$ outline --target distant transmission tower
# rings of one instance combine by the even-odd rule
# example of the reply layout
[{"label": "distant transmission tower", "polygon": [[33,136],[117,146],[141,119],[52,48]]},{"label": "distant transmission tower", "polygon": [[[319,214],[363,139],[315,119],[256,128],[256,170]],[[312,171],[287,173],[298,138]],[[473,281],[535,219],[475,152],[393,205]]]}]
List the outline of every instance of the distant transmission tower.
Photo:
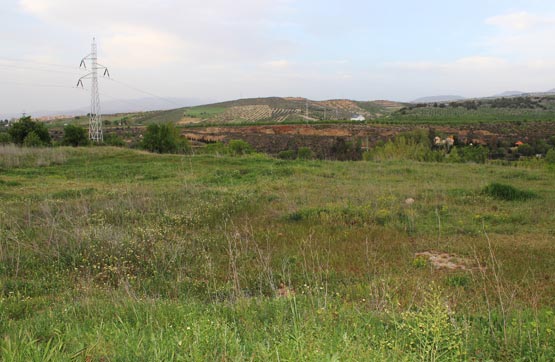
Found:
[{"label": "distant transmission tower", "polygon": [[89,121],[89,139],[95,142],[103,142],[103,134],[101,118],[100,101],[98,82],[98,69],[104,70],[103,76],[110,76],[108,69],[97,62],[98,59],[97,54],[97,47],[95,38],[93,38],[91,49],[91,53],[83,58],[80,64],[80,68],[88,69],[85,61],[88,60],[91,62],[91,72],[78,79],[77,86],[83,87],[83,79],[91,79],[91,105]]}]

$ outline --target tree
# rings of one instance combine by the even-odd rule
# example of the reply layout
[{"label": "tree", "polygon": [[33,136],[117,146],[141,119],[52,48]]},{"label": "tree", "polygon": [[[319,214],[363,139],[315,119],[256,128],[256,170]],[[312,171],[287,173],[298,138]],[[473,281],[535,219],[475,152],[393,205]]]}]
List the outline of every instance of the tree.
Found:
[{"label": "tree", "polygon": [[178,131],[174,125],[170,123],[166,123],[162,124],[152,124],[148,125],[141,144],[141,147],[151,152],[164,153],[187,153],[190,149],[189,145],[186,139],[181,138]]},{"label": "tree", "polygon": [[7,144],[11,143],[12,142],[12,138],[11,137],[8,133],[4,132],[0,132],[0,145]]},{"label": "tree", "polygon": [[41,145],[49,145],[51,142],[51,138],[44,124],[37,122],[32,121],[30,116],[21,118],[9,128],[8,132],[10,135],[14,143],[21,145],[24,144],[24,141],[28,135],[33,131],[40,141]]},{"label": "tree", "polygon": [[38,147],[42,145],[43,145],[43,143],[40,138],[35,131],[31,131],[25,138],[23,144],[27,147]]},{"label": "tree", "polygon": [[88,145],[89,142],[87,132],[85,129],[79,126],[72,125],[68,125],[64,127],[64,133],[63,137],[62,144],[75,147]]},{"label": "tree", "polygon": [[519,146],[517,150],[519,154],[523,155],[524,156],[532,156],[534,153],[534,149],[531,145],[527,144],[523,144]]}]

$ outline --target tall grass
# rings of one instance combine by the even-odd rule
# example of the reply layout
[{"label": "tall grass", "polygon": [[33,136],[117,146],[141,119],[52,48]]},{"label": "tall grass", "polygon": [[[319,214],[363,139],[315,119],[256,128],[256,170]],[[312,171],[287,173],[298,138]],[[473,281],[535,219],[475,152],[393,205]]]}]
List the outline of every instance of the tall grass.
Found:
[{"label": "tall grass", "polygon": [[47,166],[65,163],[67,158],[66,150],[59,148],[33,148],[21,147],[14,145],[0,145],[0,167],[8,168],[29,167],[36,167]]}]

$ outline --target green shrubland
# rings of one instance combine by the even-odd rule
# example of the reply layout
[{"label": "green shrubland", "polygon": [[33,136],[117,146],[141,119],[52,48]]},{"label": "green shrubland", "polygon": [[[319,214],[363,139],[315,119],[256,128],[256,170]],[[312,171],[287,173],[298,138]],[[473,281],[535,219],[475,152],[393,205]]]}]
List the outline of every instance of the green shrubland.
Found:
[{"label": "green shrubland", "polygon": [[[438,361],[492,360],[497,361],[551,361],[555,356],[552,274],[555,250],[552,206],[555,200],[552,169],[517,162],[511,167],[490,164],[417,162],[395,158],[365,162],[338,162],[314,160],[282,160],[261,155],[230,151],[228,146],[213,143],[209,154],[163,155],[112,147],[70,148],[24,148],[0,145],[0,359],[8,361],[266,360],[315,361],[331,360]],[[509,202],[492,197],[491,184],[509,185],[515,190],[536,195]],[[459,265],[457,269],[436,268],[431,260],[415,254],[425,251],[450,254]],[[398,143],[408,148],[412,140]]]}]

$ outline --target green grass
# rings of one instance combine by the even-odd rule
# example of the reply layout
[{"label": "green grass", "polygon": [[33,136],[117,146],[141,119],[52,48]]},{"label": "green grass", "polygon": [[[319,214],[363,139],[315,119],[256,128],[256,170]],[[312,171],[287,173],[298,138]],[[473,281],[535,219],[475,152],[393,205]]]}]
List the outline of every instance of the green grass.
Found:
[{"label": "green grass", "polygon": [[210,106],[196,106],[198,107],[193,107],[185,109],[185,116],[189,117],[206,118],[211,118],[217,115],[223,113],[227,109],[226,107]]},{"label": "green grass", "polygon": [[[286,161],[255,154],[241,157],[203,155],[191,156],[163,155],[106,147],[56,149],[64,155],[63,162],[13,164],[0,169],[0,354],[2,361],[199,360],[271,360],[280,361],[387,360],[391,361],[440,360],[550,361],[555,358],[553,302],[555,295],[553,284],[555,249],[553,171],[545,167],[422,163],[410,161],[364,162]],[[435,270],[429,261],[415,258],[415,253],[429,250],[448,253],[468,260],[468,270]],[[532,191],[536,197],[516,202],[499,202],[483,192],[486,186],[508,180],[515,189]],[[404,203],[411,196],[413,204]]]},{"label": "green grass", "polygon": [[493,183],[486,186],[483,191],[486,194],[500,200],[513,201],[523,200],[527,200],[537,196],[532,192],[528,191],[520,190],[510,185],[503,184],[499,183]]}]

